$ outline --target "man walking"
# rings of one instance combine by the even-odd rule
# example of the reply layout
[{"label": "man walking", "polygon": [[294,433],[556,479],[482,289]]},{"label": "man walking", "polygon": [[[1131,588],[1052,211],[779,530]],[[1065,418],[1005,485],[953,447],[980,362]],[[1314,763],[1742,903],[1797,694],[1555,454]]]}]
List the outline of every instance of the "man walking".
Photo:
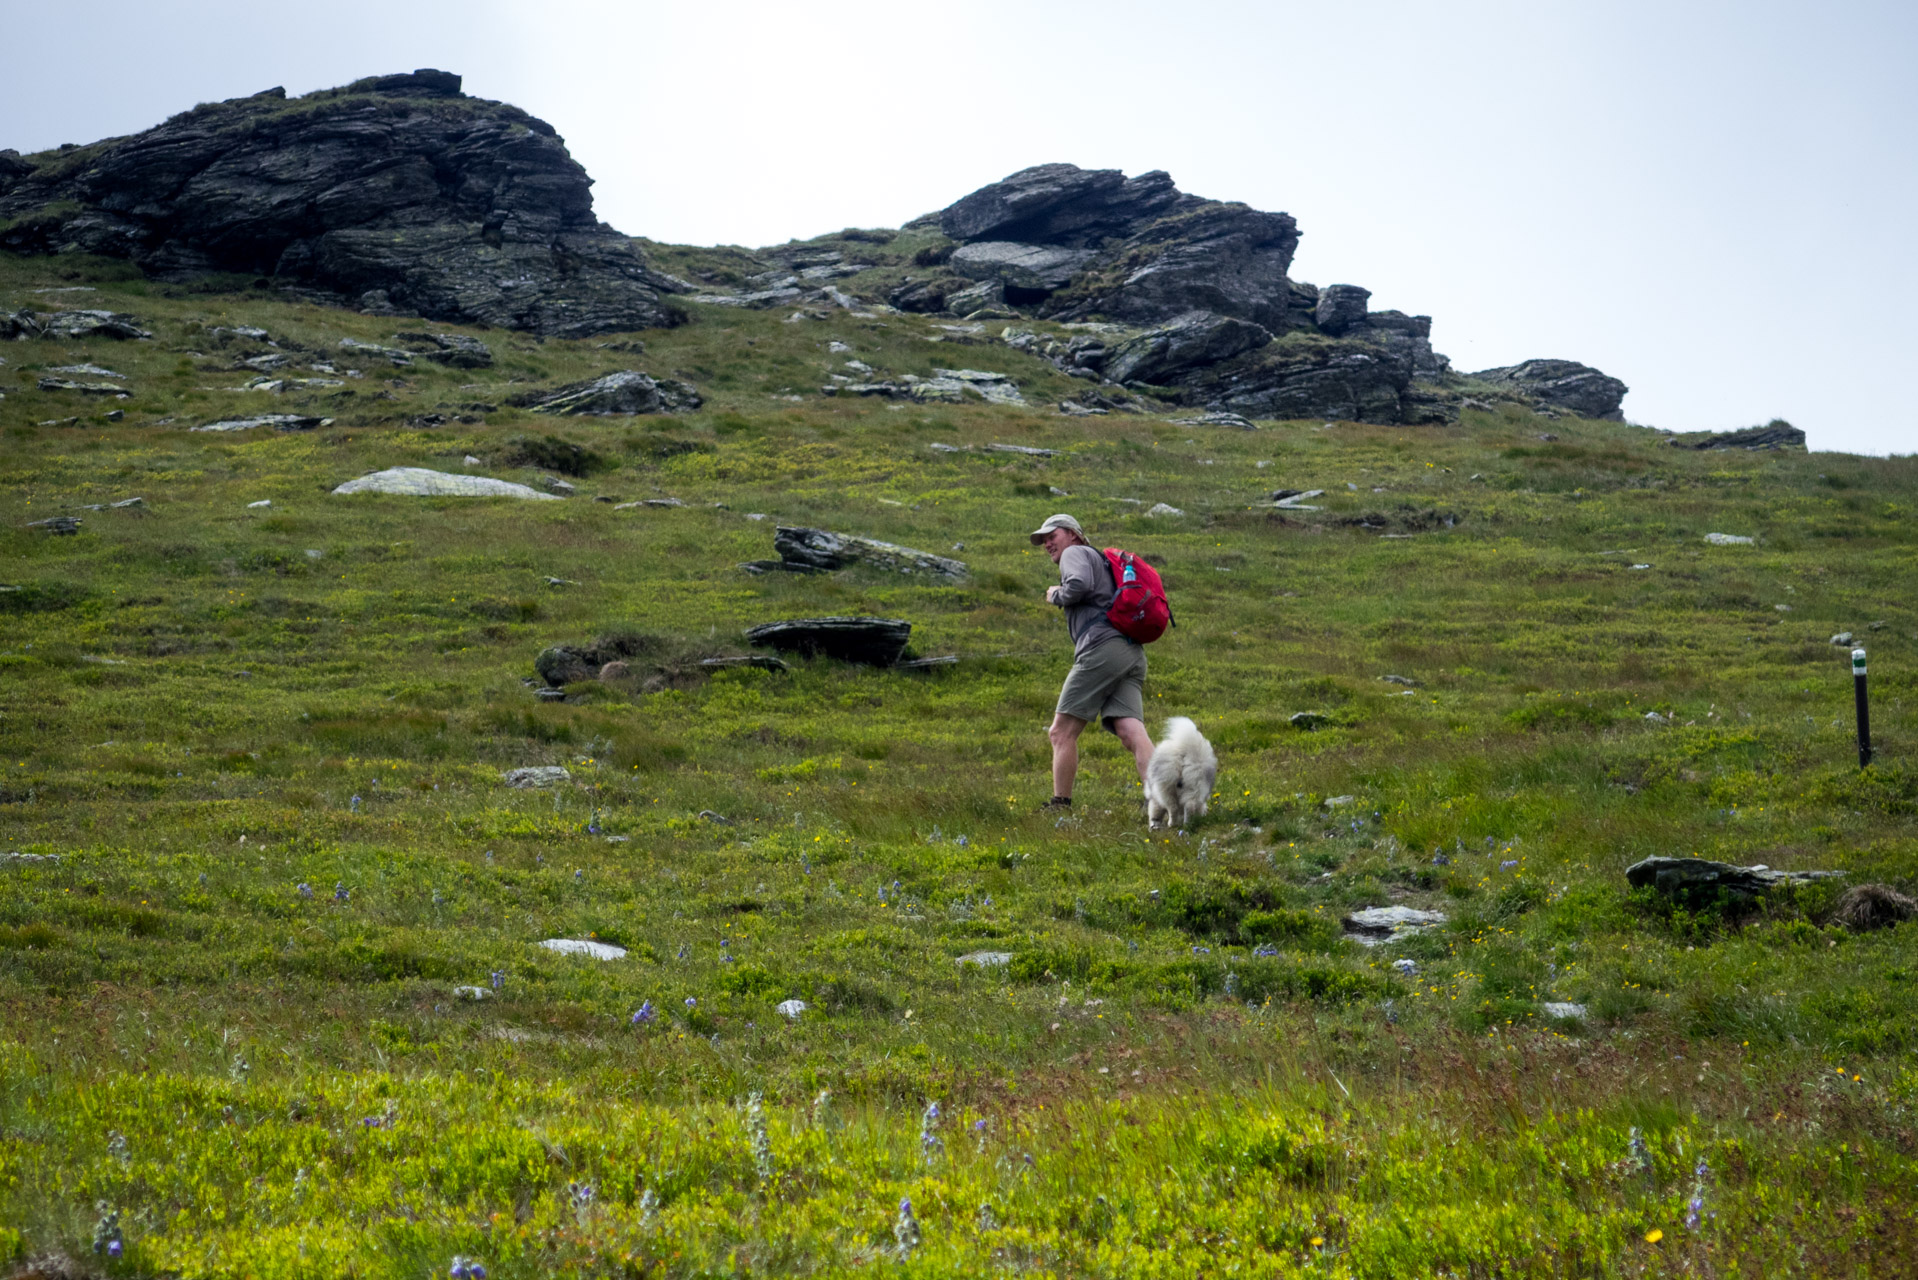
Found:
[{"label": "man walking", "polygon": [[1059,566],[1061,582],[1046,591],[1046,601],[1063,609],[1074,646],[1074,662],[1063,685],[1048,736],[1052,747],[1053,794],[1045,808],[1070,808],[1078,764],[1078,740],[1087,723],[1098,718],[1133,755],[1142,781],[1154,752],[1143,722],[1143,682],[1148,668],[1144,647],[1118,631],[1105,616],[1118,590],[1106,558],[1087,541],[1077,520],[1067,513],[1050,516],[1030,537]]}]

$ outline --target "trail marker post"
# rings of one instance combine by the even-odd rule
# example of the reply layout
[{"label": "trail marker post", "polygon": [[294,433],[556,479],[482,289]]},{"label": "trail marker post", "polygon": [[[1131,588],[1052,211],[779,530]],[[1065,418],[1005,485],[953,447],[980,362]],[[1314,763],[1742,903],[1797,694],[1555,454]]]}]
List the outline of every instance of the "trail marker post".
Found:
[{"label": "trail marker post", "polygon": [[1872,752],[1870,741],[1869,710],[1868,704],[1866,650],[1861,647],[1852,649],[1851,658],[1854,681],[1857,737],[1860,769],[1871,764]]}]

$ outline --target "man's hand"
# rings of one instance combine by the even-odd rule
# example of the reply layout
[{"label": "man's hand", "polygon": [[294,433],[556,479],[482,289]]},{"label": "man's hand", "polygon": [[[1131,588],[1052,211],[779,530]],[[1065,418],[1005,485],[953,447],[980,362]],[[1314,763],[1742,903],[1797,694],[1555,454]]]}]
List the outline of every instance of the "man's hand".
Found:
[{"label": "man's hand", "polygon": [[1045,595],[1046,602],[1049,604],[1055,603],[1055,595],[1061,590],[1060,586],[1055,585],[1047,588]]}]

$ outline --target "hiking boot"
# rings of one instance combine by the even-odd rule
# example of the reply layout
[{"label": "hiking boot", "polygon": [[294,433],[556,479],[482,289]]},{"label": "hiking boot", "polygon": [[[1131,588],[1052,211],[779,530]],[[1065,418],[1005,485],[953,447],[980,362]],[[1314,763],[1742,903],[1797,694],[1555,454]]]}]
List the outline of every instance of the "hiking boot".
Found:
[{"label": "hiking boot", "polygon": [[1040,806],[1042,811],[1065,810],[1072,808],[1073,800],[1069,797],[1054,796]]}]

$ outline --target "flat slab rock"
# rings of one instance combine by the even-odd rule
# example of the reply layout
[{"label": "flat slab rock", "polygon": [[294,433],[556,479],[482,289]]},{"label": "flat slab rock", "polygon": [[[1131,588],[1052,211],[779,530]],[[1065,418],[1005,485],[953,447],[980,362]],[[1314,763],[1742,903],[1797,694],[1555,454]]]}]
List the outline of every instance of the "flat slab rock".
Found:
[{"label": "flat slab rock", "polygon": [[239,419],[221,420],[190,428],[193,432],[228,432],[246,430],[269,426],[284,432],[305,431],[332,425],[333,419],[329,418],[290,414],[270,414]]},{"label": "flat slab rock", "polygon": [[537,500],[559,500],[556,495],[541,492],[524,485],[487,477],[444,473],[423,468],[397,467],[373,473],[345,483],[332,490],[334,494],[380,493],[414,496],[443,496],[508,497]]},{"label": "flat slab rock", "polygon": [[1403,937],[1446,922],[1444,912],[1419,910],[1402,906],[1369,908],[1351,913],[1342,920],[1343,928],[1362,944],[1370,946],[1398,937]]},{"label": "flat slab rock", "polygon": [[980,950],[957,957],[955,963],[960,966],[974,966],[982,969],[1008,966],[1012,957],[1012,953],[1004,951]]},{"label": "flat slab rock", "polygon": [[597,960],[608,961],[622,959],[628,954],[625,948],[592,940],[557,938],[541,940],[539,945],[547,949],[561,954],[586,956]]},{"label": "flat slab rock", "polygon": [[1691,900],[1725,894],[1744,899],[1754,898],[1774,888],[1844,877],[1844,871],[1780,871],[1763,865],[1743,866],[1699,858],[1680,858],[1653,856],[1632,865],[1626,872],[1628,882],[1635,888],[1651,887],[1670,897]]},{"label": "flat slab rock", "polygon": [[569,770],[559,766],[529,766],[506,771],[502,776],[504,783],[510,787],[523,789],[550,786],[570,781],[571,776]]},{"label": "flat slab rock", "polygon": [[805,527],[776,526],[774,548],[784,563],[808,570],[835,570],[858,564],[908,575],[918,575],[957,581],[967,577],[967,566],[961,561],[874,539]]},{"label": "flat slab rock", "polygon": [[898,660],[910,638],[911,624],[903,620],[852,616],[830,616],[761,624],[747,630],[746,637],[751,645],[830,657],[873,666],[893,666]]}]

